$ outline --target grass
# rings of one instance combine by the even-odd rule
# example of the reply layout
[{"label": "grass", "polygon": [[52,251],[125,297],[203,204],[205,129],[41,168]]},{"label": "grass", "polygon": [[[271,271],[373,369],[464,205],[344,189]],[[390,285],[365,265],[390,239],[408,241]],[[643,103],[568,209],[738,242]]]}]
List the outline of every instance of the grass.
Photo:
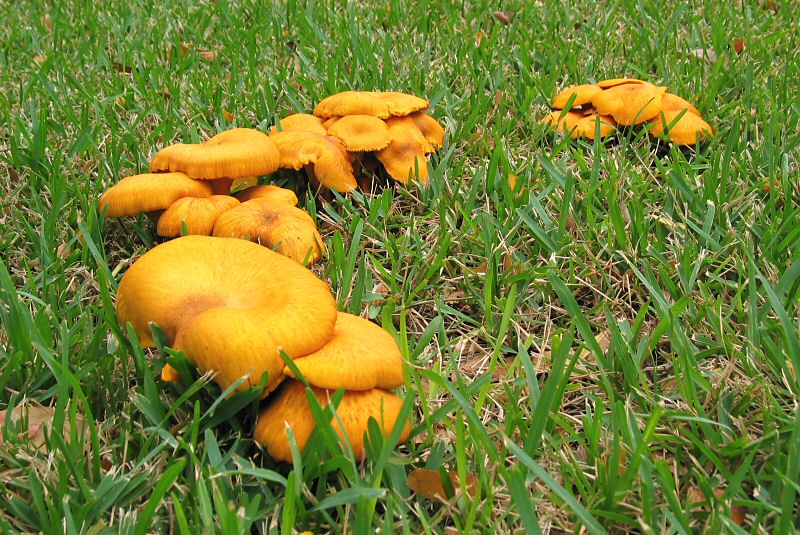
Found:
[{"label": "grass", "polygon": [[[798,147],[800,143],[800,49],[794,8],[789,1],[708,1],[501,2],[511,21],[504,25],[489,2],[198,2],[70,2],[59,3],[0,2],[0,189],[0,408],[35,403],[54,407],[55,430],[83,415],[88,433],[49,433],[47,447],[37,451],[6,423],[0,457],[0,530],[57,532],[359,532],[487,532],[788,533],[800,527],[800,376]],[[176,141],[196,141],[234,125],[265,129],[291,110],[310,110],[323,96],[350,88],[400,90],[425,96],[448,129],[448,144],[431,162],[431,179],[426,187],[399,187],[324,203],[306,195],[303,202],[316,217],[331,252],[318,274],[329,281],[342,309],[371,317],[396,336],[408,361],[405,414],[415,423],[412,438],[400,447],[376,437],[371,461],[357,465],[325,425],[292,466],[273,463],[250,439],[258,403],[246,395],[227,399],[203,379],[175,390],[155,379],[169,352],[136,351],[114,316],[114,288],[129,264],[155,243],[148,219],[100,222],[95,204],[101,191],[121,177],[143,171],[157,148]],[[656,80],[695,103],[717,129],[717,139],[698,152],[659,145],[631,130],[610,143],[573,143],[544,131],[537,123],[557,87],[624,75]],[[434,502],[411,494],[405,479],[414,467],[476,475],[475,495]]]}]

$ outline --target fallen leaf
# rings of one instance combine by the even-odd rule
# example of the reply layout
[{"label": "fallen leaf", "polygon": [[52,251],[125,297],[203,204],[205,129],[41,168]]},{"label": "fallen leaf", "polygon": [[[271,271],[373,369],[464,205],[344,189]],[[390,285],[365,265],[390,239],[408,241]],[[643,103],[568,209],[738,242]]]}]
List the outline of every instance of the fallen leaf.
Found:
[{"label": "fallen leaf", "polygon": [[746,523],[746,513],[747,511],[745,507],[738,505],[731,505],[731,518],[737,525],[742,526]]},{"label": "fallen leaf", "polygon": [[493,12],[493,16],[500,24],[506,25],[510,23],[513,17],[513,13],[508,11],[498,11]]},{"label": "fallen leaf", "polygon": [[182,55],[186,55],[191,48],[192,48],[190,44],[183,42],[181,42],[180,47]]},{"label": "fallen leaf", "polygon": [[733,43],[733,45],[734,49],[737,54],[741,54],[745,48],[744,41],[742,38],[734,38]]},{"label": "fallen leaf", "polygon": [[499,107],[502,103],[503,99],[503,94],[502,90],[498,89],[495,94],[494,101],[495,106]]},{"label": "fallen leaf", "polygon": [[385,297],[391,294],[390,288],[384,283],[381,281],[374,285],[372,292],[381,295]]},{"label": "fallen leaf", "polygon": [[223,110],[223,116],[227,122],[231,123],[234,119],[234,115],[230,112],[226,110]]},{"label": "fallen leaf", "polygon": [[[45,407],[33,405],[27,405],[25,406],[16,406],[11,411],[5,410],[0,411],[0,426],[6,425],[6,420],[10,416],[12,422],[15,423],[26,418],[28,423],[27,438],[33,445],[39,449],[45,448],[45,431],[51,432],[55,413],[55,409],[51,407]],[[65,440],[69,440],[71,435],[71,427],[68,417],[64,422],[62,429],[62,435]],[[81,430],[85,430],[83,419],[80,415],[76,415],[76,423]],[[0,431],[0,446],[5,442],[2,433]]]},{"label": "fallen leaf", "polygon": [[763,5],[764,9],[766,9],[775,12],[777,11],[777,3],[773,0],[766,0]]},{"label": "fallen leaf", "polygon": [[[414,469],[409,474],[406,482],[408,487],[417,494],[429,499],[447,499],[452,498],[448,494],[442,481],[442,477],[440,472],[426,469]],[[475,496],[477,487],[477,478],[473,473],[468,473],[467,478],[466,491],[469,496]],[[454,493],[458,492],[460,488],[457,471],[449,471],[447,474]]]},{"label": "fallen leaf", "polygon": [[216,61],[215,60],[217,55],[216,51],[202,49],[198,49],[198,54],[204,59],[210,62]]},{"label": "fallen leaf", "polygon": [[40,21],[44,27],[48,32],[52,30],[53,26],[52,20],[50,19],[49,15],[43,15],[40,19]]},{"label": "fallen leaf", "polygon": [[46,60],[46,56],[42,54],[38,54],[40,55],[36,55],[33,59],[36,64],[39,65],[43,64]]},{"label": "fallen leaf", "polygon": [[298,90],[300,90],[302,89],[302,85],[298,82],[295,80],[293,80],[289,82],[289,85]]},{"label": "fallen leaf", "polygon": [[484,38],[484,34],[481,30],[476,33],[475,40],[475,46],[478,47],[480,46]]}]

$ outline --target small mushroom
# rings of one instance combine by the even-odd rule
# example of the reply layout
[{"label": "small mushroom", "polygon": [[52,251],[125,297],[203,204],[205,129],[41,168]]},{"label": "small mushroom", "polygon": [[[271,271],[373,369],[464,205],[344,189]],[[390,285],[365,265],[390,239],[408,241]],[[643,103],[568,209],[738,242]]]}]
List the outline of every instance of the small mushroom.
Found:
[{"label": "small mushroom", "polygon": [[417,111],[426,110],[429,106],[429,102],[425,100],[412,95],[396,92],[346,91],[323,99],[314,110],[314,115],[327,119],[336,116],[359,115],[371,115],[382,119],[386,119],[393,116],[403,116]]},{"label": "small mushroom", "polygon": [[610,115],[619,125],[631,125],[643,123],[657,116],[662,111],[662,97],[667,89],[644,82],[642,83],[622,83],[598,93],[592,100],[592,104],[600,115]]},{"label": "small mushroom", "polygon": [[593,98],[598,94],[604,90],[596,84],[583,84],[569,87],[555,96],[552,103],[552,107],[560,110],[566,107],[573,94],[576,98],[572,104],[571,108],[582,106],[586,104],[590,104]]},{"label": "small mushroom", "polygon": [[201,144],[177,144],[166,147],[159,151],[151,162],[151,171],[181,171],[194,178],[206,180],[228,179],[228,180],[268,174],[277,170],[280,158],[277,148],[269,136],[257,130],[242,128],[236,128],[218,134]]},{"label": "small mushroom", "polygon": [[[254,436],[255,440],[264,446],[271,457],[277,461],[292,462],[292,457],[287,428],[291,428],[298,449],[302,452],[316,424],[307,399],[305,386],[300,382],[287,379],[280,391],[276,393],[273,400],[259,416]],[[360,391],[346,391],[336,410],[336,415],[330,423],[341,439],[349,442],[356,459],[363,460],[366,455],[364,436],[368,428],[369,419],[374,418],[384,436],[388,436],[397,421],[403,401],[391,392],[379,389]],[[311,387],[311,390],[323,408],[329,404],[332,391]],[[410,423],[406,422],[400,440],[405,440],[410,435]]]},{"label": "small mushroom", "polygon": [[270,134],[276,133],[280,131],[290,131],[296,130],[313,132],[322,135],[327,135],[326,127],[323,126],[323,122],[320,118],[310,114],[298,113],[286,117],[280,120],[280,130],[276,127],[272,127]]},{"label": "small mushroom", "polygon": [[158,235],[168,237],[181,236],[185,224],[187,234],[210,236],[215,223],[220,214],[239,205],[239,201],[234,197],[223,195],[213,195],[205,198],[189,197],[184,197],[171,204],[159,217],[157,228]]},{"label": "small mushroom", "polygon": [[296,194],[291,190],[273,185],[261,185],[248,188],[237,194],[238,201],[243,202],[258,198],[269,199],[278,202],[283,202],[292,206],[296,206],[298,202]]},{"label": "small mushroom", "polygon": [[[395,340],[388,332],[371,322],[355,315],[339,312],[332,337],[324,346],[315,352],[294,360],[294,364],[309,383],[319,388],[355,390],[365,390],[375,388],[394,388],[403,384],[402,356]],[[290,368],[286,367],[283,372],[287,376],[296,378]]]},{"label": "small mushroom", "polygon": [[326,248],[313,220],[308,213],[287,203],[263,198],[257,198],[243,203],[236,207],[221,214],[217,220],[213,230],[213,236],[246,239],[263,245],[299,263],[307,262],[311,264],[322,258]]},{"label": "small mushroom", "polygon": [[662,95],[662,107],[663,111],[679,111],[686,110],[698,116],[701,116],[700,111],[688,101],[677,95],[667,92]]},{"label": "small mushroom", "polygon": [[376,157],[384,166],[388,174],[395,180],[402,183],[408,183],[413,176],[422,182],[427,181],[429,175],[426,154],[429,149],[430,145],[417,127],[404,124],[395,124],[389,128],[392,141],[386,148],[377,152]]},{"label": "small mushroom", "polygon": [[391,141],[387,124],[379,118],[369,115],[350,115],[341,118],[327,130],[329,134],[341,140],[349,152],[360,152],[375,151],[385,148]]},{"label": "small mushroom", "polygon": [[587,138],[594,141],[597,130],[597,122],[600,121],[600,138],[602,139],[612,133],[615,129],[615,123],[611,117],[599,115],[593,112],[584,113],[579,111],[569,111],[564,113],[560,111],[554,111],[543,118],[540,123],[556,126],[560,132],[570,134],[572,139]]},{"label": "small mushroom", "polygon": [[113,218],[160,210],[164,210],[177,200],[183,197],[207,197],[212,195],[212,187],[207,183],[192,179],[181,171],[171,173],[149,173],[126,177],[103,193],[99,201],[99,208],[101,212],[107,210],[106,216]]},{"label": "small mushroom", "polygon": [[122,326],[130,322],[143,347],[155,347],[148,323],[156,323],[165,334],[170,345],[181,352],[203,372],[213,372],[215,381],[224,389],[246,375],[245,387],[257,384],[265,371],[270,375],[264,395],[281,382],[284,364],[279,353],[281,349],[293,358],[315,352],[330,340],[337,317],[336,304],[328,286],[311,272],[298,264],[268,249],[244,240],[201,236],[184,236],[156,246],[134,262],[122,278],[117,295],[117,319]]},{"label": "small mushroom", "polygon": [[350,158],[344,145],[335,137],[303,131],[274,132],[270,137],[275,143],[279,150],[280,158],[280,167],[299,170],[306,166],[313,166],[313,172],[317,180],[325,187],[341,192],[349,192],[357,187],[352,165]]}]

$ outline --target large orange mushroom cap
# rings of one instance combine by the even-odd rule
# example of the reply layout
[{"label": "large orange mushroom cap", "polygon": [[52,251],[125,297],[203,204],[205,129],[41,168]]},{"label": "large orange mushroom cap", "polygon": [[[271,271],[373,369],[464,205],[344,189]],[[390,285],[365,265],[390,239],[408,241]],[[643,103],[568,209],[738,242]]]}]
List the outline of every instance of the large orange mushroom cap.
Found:
[{"label": "large orange mushroom cap", "polygon": [[444,146],[445,130],[437,120],[432,116],[422,112],[415,112],[408,116],[413,120],[425,138],[432,147],[436,149],[440,149]]},{"label": "large orange mushroom cap", "polygon": [[[260,415],[257,423],[254,437],[256,441],[265,446],[269,454],[273,459],[286,462],[292,462],[292,455],[289,443],[287,427],[291,428],[298,449],[302,452],[316,424],[307,399],[304,385],[288,378],[271,403]],[[346,437],[351,446],[356,459],[363,460],[366,454],[364,435],[368,428],[369,418],[375,418],[383,434],[388,437],[398,418],[402,405],[402,400],[390,392],[380,389],[373,389],[362,391],[346,391],[336,410],[336,416],[330,423],[342,439]],[[331,391],[311,387],[312,391],[322,407],[326,407],[330,403]],[[410,435],[410,423],[406,422],[400,438],[401,442]]]},{"label": "large orange mushroom cap", "polygon": [[414,174],[422,182],[427,181],[429,175],[426,154],[430,145],[416,126],[409,126],[402,124],[395,124],[389,128],[392,141],[386,148],[376,153],[376,157],[384,166],[388,174],[395,180],[402,183],[408,183]]},{"label": "large orange mushroom cap", "polygon": [[176,172],[158,174],[150,173],[126,177],[103,193],[99,201],[99,208],[101,212],[107,209],[106,216],[114,218],[165,209],[177,200],[183,197],[207,197],[212,195],[212,188],[209,184],[189,178],[185,173]]},{"label": "large orange mushroom cap", "polygon": [[575,129],[578,124],[578,122],[582,120],[584,116],[580,111],[569,111],[565,112],[559,111],[552,111],[540,120],[540,124],[545,124],[556,127],[562,132],[570,132]]},{"label": "large orange mushroom cap", "polygon": [[322,135],[326,135],[327,131],[320,118],[310,114],[299,113],[285,117],[279,121],[280,131],[277,126],[271,128],[270,135],[281,131],[291,131],[296,130],[313,132]]},{"label": "large orange mushroom cap", "polygon": [[688,110],[665,110],[657,117],[649,121],[652,126],[650,131],[651,135],[667,140],[679,145],[692,145],[700,141],[705,141],[714,136],[713,128],[698,115]]},{"label": "large orange mushroom cap", "polygon": [[317,351],[331,338],[337,314],[335,301],[326,283],[298,264],[268,249],[244,240],[198,236],[186,236],[157,245],[132,264],[121,280],[117,295],[117,319],[122,326],[131,323],[143,347],[155,347],[148,325],[152,321],[164,331],[171,346],[182,351],[202,372],[213,371],[217,383],[226,388],[239,378],[249,373],[249,384],[257,384],[264,371],[270,373],[267,391],[281,381],[283,364],[279,351],[281,347],[290,357],[297,357]]},{"label": "large orange mushroom cap", "polygon": [[662,95],[662,105],[663,111],[678,111],[686,110],[698,116],[701,116],[700,111],[688,101],[677,95],[667,92]]},{"label": "large orange mushroom cap", "polygon": [[177,144],[166,147],[158,152],[151,163],[151,171],[181,171],[194,178],[212,180],[225,178],[234,179],[268,174],[277,170],[280,158],[277,148],[269,136],[257,130],[244,128],[236,128],[218,134],[201,144]]},{"label": "large orange mushroom cap", "polygon": [[660,87],[647,83],[624,83],[605,90],[598,94],[592,99],[592,103],[599,114],[612,116],[617,123],[624,125],[630,125],[643,123],[658,115],[662,109],[662,97],[666,90],[666,87]]},{"label": "large orange mushroom cap", "polygon": [[325,251],[324,243],[313,220],[307,212],[286,203],[269,199],[257,198],[243,203],[219,216],[213,230],[213,236],[245,239],[262,244],[299,263],[307,261],[310,265],[322,257]]},{"label": "large orange mushroom cap", "polygon": [[313,165],[315,175],[321,184],[326,187],[341,192],[349,192],[356,188],[357,184],[350,159],[345,147],[337,138],[304,131],[287,131],[272,134],[271,138],[279,149],[280,159],[280,167],[298,170],[307,165]]},{"label": "large orange mushroom cap", "polygon": [[359,115],[371,115],[382,119],[386,119],[392,116],[402,116],[429,108],[429,102],[413,95],[397,92],[346,91],[323,99],[314,110],[314,115],[324,118],[328,118],[336,116]]},{"label": "large orange mushroom cap", "polygon": [[180,236],[185,223],[187,234],[210,235],[218,216],[224,212],[238,205],[239,201],[234,197],[223,195],[214,195],[206,198],[186,197],[177,200],[164,211],[159,218],[157,226],[157,235],[169,237]]},{"label": "large orange mushroom cap", "polygon": [[[368,320],[339,311],[332,338],[319,350],[294,361],[301,374],[311,384],[319,388],[355,390],[365,390],[375,388],[394,388],[403,384],[402,356],[395,339],[386,331]],[[296,378],[290,368],[286,367],[282,372],[287,376]]]},{"label": "large orange mushroom cap", "polygon": [[555,96],[552,103],[552,108],[561,109],[565,108],[574,93],[575,99],[571,107],[576,107],[591,103],[592,99],[599,93],[603,91],[601,87],[595,84],[583,84],[569,87]]},{"label": "large orange mushroom cap", "polygon": [[386,147],[391,141],[389,129],[384,121],[371,115],[350,115],[337,120],[328,130],[329,134],[341,140],[348,151],[355,152],[377,151]]},{"label": "large orange mushroom cap", "polygon": [[258,185],[246,189],[237,194],[239,201],[244,202],[258,198],[269,199],[278,202],[282,202],[295,207],[299,201],[296,195],[292,190],[273,185]]}]

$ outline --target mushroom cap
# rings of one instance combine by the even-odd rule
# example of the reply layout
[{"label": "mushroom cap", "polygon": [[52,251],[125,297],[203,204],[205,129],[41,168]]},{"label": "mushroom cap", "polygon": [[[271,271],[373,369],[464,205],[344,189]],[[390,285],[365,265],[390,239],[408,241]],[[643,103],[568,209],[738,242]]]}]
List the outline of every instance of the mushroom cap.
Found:
[{"label": "mushroom cap", "polygon": [[99,208],[101,212],[108,209],[106,217],[120,217],[158,210],[163,210],[182,197],[207,197],[212,195],[212,186],[207,183],[191,179],[185,173],[175,172],[173,173],[149,173],[125,177],[102,194],[99,201]]},{"label": "mushroom cap", "polygon": [[631,78],[616,78],[612,79],[609,79],[598,82],[596,85],[603,89],[607,89],[613,87],[624,84],[645,84],[649,83],[639,79]]},{"label": "mushroom cap", "polygon": [[[423,112],[416,112],[406,116],[413,121],[431,147],[430,153],[434,149],[439,149],[443,147],[445,133],[444,129],[435,118]],[[387,120],[387,125],[397,124],[393,121],[399,118],[391,118]]]},{"label": "mushroom cap", "polygon": [[[425,136],[412,114],[411,115],[399,117],[391,117],[385,121],[389,128],[396,127],[407,129],[409,132],[414,131],[413,137],[417,139],[420,135],[424,141],[424,152],[426,155],[435,152],[434,148]],[[399,132],[399,130],[395,130],[395,132]]]},{"label": "mushroom cap", "polygon": [[298,204],[298,199],[295,193],[291,190],[273,185],[258,185],[245,189],[236,195],[240,202],[246,202],[253,199],[260,198],[269,199],[278,202],[282,202],[294,206]]},{"label": "mushroom cap", "polygon": [[416,126],[411,127],[404,124],[395,124],[389,128],[392,141],[386,148],[376,153],[376,157],[384,166],[388,174],[395,180],[402,183],[408,183],[411,176],[417,173],[417,178],[422,182],[427,181],[429,175],[426,156],[426,151],[430,145]]},{"label": "mushroom cap", "polygon": [[164,148],[155,155],[150,167],[151,171],[181,171],[194,178],[209,180],[224,178],[235,179],[268,174],[277,170],[280,157],[277,148],[269,136],[257,130],[245,128],[235,128],[218,134],[201,144],[176,144]]},{"label": "mushroom cap", "polygon": [[207,236],[211,234],[215,222],[220,214],[238,205],[239,201],[234,197],[223,195],[213,195],[205,198],[185,197],[179,199],[169,206],[159,217],[157,228],[158,235],[168,237],[181,236],[184,222],[188,234]]},{"label": "mushroom cap", "polygon": [[390,142],[389,129],[384,121],[371,115],[349,115],[339,119],[328,130],[329,134],[341,140],[348,151],[355,152],[377,151],[386,147]]},{"label": "mushroom cap", "polygon": [[299,170],[304,166],[313,164],[316,177],[323,186],[341,192],[349,192],[357,187],[352,165],[346,149],[342,143],[335,137],[302,131],[287,131],[273,134],[271,137],[280,151],[280,167]]},{"label": "mushroom cap", "polygon": [[573,94],[576,94],[572,107],[580,106],[591,103],[593,97],[604,90],[596,84],[583,84],[581,85],[574,85],[567,88],[555,96],[552,103],[552,107],[558,109],[563,109],[568,103]]},{"label": "mushroom cap", "polygon": [[333,116],[324,120],[322,124],[326,129],[327,130],[328,129],[340,119],[341,117],[337,116]]},{"label": "mushroom cap", "polygon": [[284,365],[279,353],[281,347],[291,358],[309,354],[320,348],[331,338],[337,314],[335,301],[328,286],[311,272],[298,264],[268,249],[244,240],[198,236],[185,236],[158,245],[134,262],[122,278],[117,295],[117,319],[122,326],[131,323],[143,347],[155,347],[148,325],[152,321],[163,330],[171,346],[183,352],[202,372],[216,371],[215,381],[224,389],[241,377],[249,374],[249,384],[257,384],[263,372],[269,372],[269,383],[264,394],[280,382]]},{"label": "mushroom cap", "polygon": [[[403,384],[402,355],[394,338],[386,331],[377,325],[363,318],[339,311],[332,337],[324,346],[315,352],[297,359],[294,363],[307,381],[316,387],[332,389],[343,388],[347,390],[365,390],[375,388],[394,388]],[[285,367],[282,373],[289,377],[296,378],[290,367]]]},{"label": "mushroom cap", "polygon": [[599,114],[612,116],[617,123],[624,125],[640,124],[658,115],[662,108],[662,96],[667,89],[643,82],[644,83],[626,83],[612,87],[601,92],[592,99],[592,103]]},{"label": "mushroom cap", "polygon": [[324,118],[328,118],[336,116],[359,115],[370,115],[384,119],[394,116],[402,116],[429,108],[429,102],[413,95],[396,92],[347,91],[323,99],[315,108],[314,115]]},{"label": "mushroom cap", "polygon": [[[305,386],[298,381],[287,379],[283,386],[265,410],[259,416],[254,435],[255,440],[264,446],[271,457],[277,461],[292,462],[292,455],[288,438],[287,425],[292,430],[298,450],[302,452],[316,424],[307,399]],[[363,391],[346,391],[336,410],[337,419],[333,418],[331,424],[341,438],[347,437],[356,459],[363,460],[366,454],[364,435],[367,430],[369,418],[375,418],[384,436],[388,436],[397,421],[402,405],[402,400],[393,393],[380,389],[372,389]],[[323,408],[328,405],[331,391],[310,387],[313,393]],[[410,423],[406,422],[400,440],[406,440],[410,433]]]},{"label": "mushroom cap", "polygon": [[299,263],[303,263],[307,258],[309,265],[323,257],[326,248],[313,220],[307,212],[287,203],[270,199],[258,198],[243,203],[219,216],[213,230],[213,236],[246,239],[263,245]]},{"label": "mushroom cap", "polygon": [[[692,145],[699,141],[705,141],[714,136],[713,128],[704,120],[700,116],[695,114],[690,111],[676,110],[666,110],[650,121],[651,127],[650,131],[651,135],[667,140],[679,145]],[[677,118],[682,112],[683,114],[678,120]],[[671,126],[668,131],[665,131],[670,124]]]},{"label": "mushroom cap", "polygon": [[681,111],[685,109],[698,116],[701,116],[700,111],[688,101],[677,95],[667,92],[665,92],[662,97],[662,107],[663,111]]},{"label": "mushroom cap", "polygon": [[295,130],[308,131],[322,135],[326,135],[327,131],[323,124],[322,119],[311,114],[297,113],[286,117],[280,120],[280,131],[275,125],[270,131],[270,135],[282,131],[291,131]]},{"label": "mushroom cap", "polygon": [[561,132],[572,132],[578,124],[578,122],[582,120],[584,116],[580,111],[571,111],[563,112],[558,110],[549,113],[539,121],[541,124],[545,124],[556,127]]}]

